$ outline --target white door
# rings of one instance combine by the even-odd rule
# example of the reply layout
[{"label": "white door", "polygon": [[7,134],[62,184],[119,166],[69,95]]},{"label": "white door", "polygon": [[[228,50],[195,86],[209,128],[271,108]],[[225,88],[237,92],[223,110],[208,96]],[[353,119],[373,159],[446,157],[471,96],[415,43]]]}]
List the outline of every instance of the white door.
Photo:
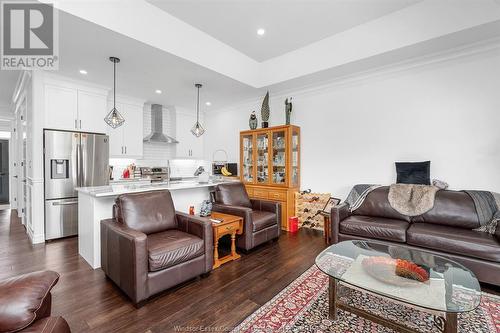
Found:
[{"label": "white door", "polygon": [[49,85],[45,85],[45,127],[50,129],[77,130],[77,107],[78,109],[77,100],[77,89],[72,89]]},{"label": "white door", "polygon": [[194,136],[191,132],[191,129],[195,122],[196,118],[190,115],[183,113],[178,112],[176,115],[176,138],[179,142],[176,146],[176,158],[191,158],[191,150]]},{"label": "white door", "polygon": [[[187,114],[178,112],[176,115],[176,138],[179,142],[176,146],[176,158],[199,159],[203,159],[203,144],[204,136],[198,137],[194,136],[191,132],[192,128],[196,122],[196,115]],[[203,126],[203,120],[200,116],[200,121]]]},{"label": "white door", "polygon": [[123,108],[119,110],[122,114],[125,119],[124,125],[122,125],[123,131],[123,137],[124,155],[129,158],[133,157],[135,158],[139,158],[143,156],[143,107],[141,106],[127,104],[123,104]]},{"label": "white door", "polygon": [[100,133],[106,133],[106,124],[104,120],[107,109],[107,100],[106,96],[90,92],[79,90],[78,93],[78,129],[85,132]]},{"label": "white door", "polygon": [[[110,157],[120,158],[124,156],[124,146],[123,142],[124,138],[123,125],[115,129],[112,128],[106,124],[106,131],[109,137],[109,153]],[[124,104],[116,103],[116,107],[119,111],[121,113],[124,107]],[[113,105],[112,103],[108,103],[108,108],[111,109]]]}]

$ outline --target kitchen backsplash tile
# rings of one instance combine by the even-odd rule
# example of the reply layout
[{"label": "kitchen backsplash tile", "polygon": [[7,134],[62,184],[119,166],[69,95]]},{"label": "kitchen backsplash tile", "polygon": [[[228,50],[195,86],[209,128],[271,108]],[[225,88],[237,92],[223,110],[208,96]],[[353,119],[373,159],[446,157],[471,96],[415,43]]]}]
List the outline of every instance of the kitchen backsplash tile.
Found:
[{"label": "kitchen backsplash tile", "polygon": [[[193,177],[195,171],[200,165],[204,167],[207,172],[211,173],[211,162],[203,160],[189,160],[175,159],[176,148],[174,144],[166,145],[150,143],[146,143],[143,147],[143,159],[110,159],[110,163],[113,167],[113,175],[114,179],[119,179],[127,166],[133,163],[138,166],[155,167],[160,167],[167,166],[167,162],[170,161],[171,173],[171,177]],[[163,128],[164,132],[176,138],[176,112],[175,107],[163,107]],[[144,124],[144,136],[151,132],[151,104],[145,104],[143,116]]]}]

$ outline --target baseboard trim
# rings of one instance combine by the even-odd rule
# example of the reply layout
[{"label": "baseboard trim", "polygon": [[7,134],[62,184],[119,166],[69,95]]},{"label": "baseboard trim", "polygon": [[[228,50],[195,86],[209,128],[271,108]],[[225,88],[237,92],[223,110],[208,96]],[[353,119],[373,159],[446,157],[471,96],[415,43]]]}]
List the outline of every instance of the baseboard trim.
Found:
[{"label": "baseboard trim", "polygon": [[44,243],[45,241],[45,235],[43,234],[33,234],[33,230],[32,232],[31,228],[26,228],[27,233],[29,238],[30,238],[32,244],[37,244]]}]

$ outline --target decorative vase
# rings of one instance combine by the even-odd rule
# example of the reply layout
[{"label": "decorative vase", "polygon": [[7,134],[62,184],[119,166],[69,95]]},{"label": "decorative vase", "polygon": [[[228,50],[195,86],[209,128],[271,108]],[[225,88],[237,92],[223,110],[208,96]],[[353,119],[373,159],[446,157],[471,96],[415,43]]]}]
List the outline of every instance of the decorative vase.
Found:
[{"label": "decorative vase", "polygon": [[262,123],[262,128],[267,128],[270,114],[269,99],[269,92],[267,92],[262,103],[261,111]]},{"label": "decorative vase", "polygon": [[290,102],[287,97],[287,99],[285,99],[285,111],[286,121],[286,125],[290,125],[290,119],[292,111],[292,107],[293,107],[292,103],[292,99],[290,96]]},{"label": "decorative vase", "polygon": [[251,130],[255,130],[256,129],[258,125],[258,121],[256,116],[255,111],[252,111],[251,115],[249,119],[249,126]]}]

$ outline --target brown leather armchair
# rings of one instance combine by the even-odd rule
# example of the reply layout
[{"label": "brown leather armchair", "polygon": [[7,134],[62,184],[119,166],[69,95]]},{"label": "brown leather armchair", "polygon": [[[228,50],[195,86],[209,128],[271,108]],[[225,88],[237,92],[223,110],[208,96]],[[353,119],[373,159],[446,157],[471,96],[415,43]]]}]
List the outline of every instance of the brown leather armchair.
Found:
[{"label": "brown leather armchair", "polygon": [[39,271],[18,276],[0,281],[0,332],[11,332],[67,333],[71,332],[69,327],[64,318],[58,316],[51,317],[51,289],[57,282],[60,276],[56,272],[50,271]]},{"label": "brown leather armchair", "polygon": [[243,234],[237,237],[236,243],[237,247],[247,251],[261,244],[270,240],[279,238],[281,230],[281,204],[269,201],[250,199],[243,184],[239,181],[234,183],[222,184],[216,186],[214,195],[215,199],[212,209],[214,211],[243,217],[244,221]]},{"label": "brown leather armchair", "polygon": [[121,195],[116,200],[113,212],[114,218],[101,221],[101,266],[107,276],[138,306],[140,302],[147,300],[150,296],[193,278],[211,272],[213,264],[213,236],[211,224],[208,220],[175,211],[170,192],[166,190]]}]

